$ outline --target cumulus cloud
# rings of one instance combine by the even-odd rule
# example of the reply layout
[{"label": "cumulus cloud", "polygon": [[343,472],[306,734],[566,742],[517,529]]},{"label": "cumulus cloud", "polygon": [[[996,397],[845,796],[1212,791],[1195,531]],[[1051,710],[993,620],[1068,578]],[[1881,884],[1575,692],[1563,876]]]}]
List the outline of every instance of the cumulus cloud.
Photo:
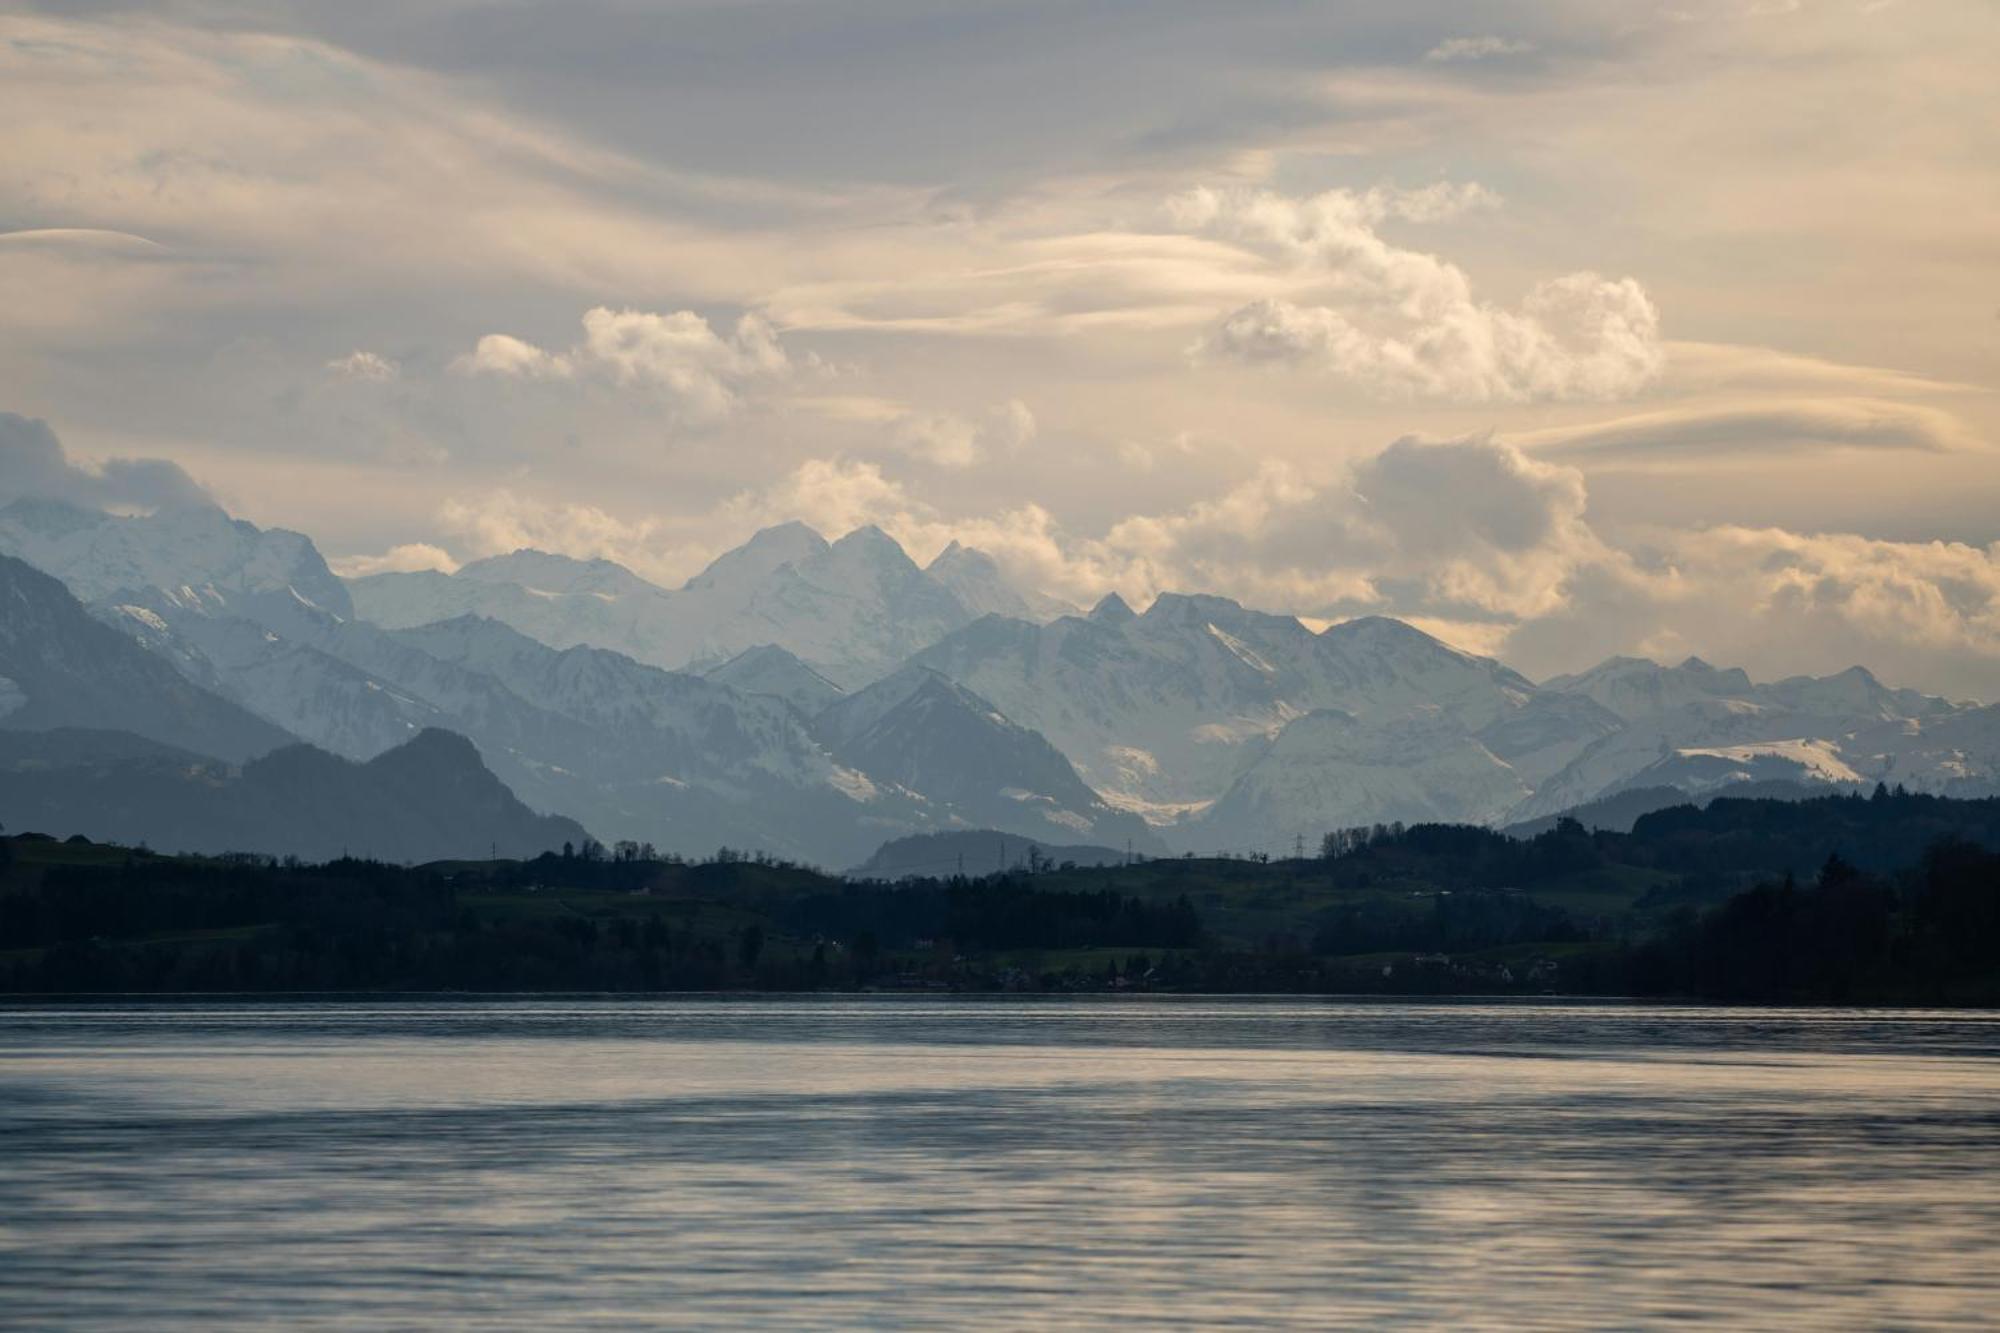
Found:
[{"label": "cumulus cloud", "polygon": [[212,505],[213,498],[178,465],[162,459],[110,458],[93,464],[69,459],[58,437],[45,421],[0,412],[0,499],[31,497],[61,500],[91,508],[157,510]]},{"label": "cumulus cloud", "polygon": [[889,452],[950,470],[962,470],[984,462],[1013,455],[1035,439],[1039,426],[1031,409],[1018,398],[1009,399],[978,413],[925,409],[894,399],[864,395],[826,395],[793,398],[789,405],[835,423],[862,428],[854,449],[860,453]]},{"label": "cumulus cloud", "polygon": [[1033,440],[1038,428],[1032,412],[1019,399],[1011,399],[977,419],[954,413],[907,412],[896,418],[891,427],[891,439],[900,450],[935,465],[950,468],[966,468],[994,456],[1012,453]]},{"label": "cumulus cloud", "polygon": [[1505,623],[1546,612],[1561,604],[1567,579],[1588,563],[1623,565],[1584,522],[1584,481],[1577,471],[1531,459],[1510,446],[1486,439],[1429,443],[1407,438],[1320,484],[1288,465],[1269,459],[1239,485],[1177,511],[1127,516],[1100,534],[1067,533],[1048,510],[1035,503],[964,519],[943,515],[873,463],[849,459],[810,459],[776,487],[740,495],[725,508],[739,529],[795,518],[834,535],[865,524],[878,525],[918,552],[934,551],[952,540],[984,550],[1021,583],[1073,602],[1086,602],[1114,589],[1140,604],[1165,591],[1214,591],[1269,609],[1313,613],[1371,607]]},{"label": "cumulus cloud", "polygon": [[453,369],[467,375],[492,375],[522,379],[570,378],[575,368],[570,357],[553,355],[525,341],[506,334],[487,334],[478,339],[473,350],[453,363]]},{"label": "cumulus cloud", "polygon": [[[1369,611],[1402,616],[1461,646],[1494,654],[1536,676],[1577,669],[1614,652],[1676,658],[1694,652],[1772,677],[1863,662],[1889,679],[1984,699],[2000,696],[2000,544],[1911,543],[1740,526],[1663,530],[1625,544],[1611,542],[1590,523],[1584,474],[1491,437],[1426,440],[1405,437],[1322,478],[1269,459],[1234,486],[1180,509],[1128,516],[1097,532],[1072,531],[1039,503],[954,515],[925,500],[876,461],[841,456],[807,459],[770,486],[742,492],[710,512],[699,529],[622,519],[590,505],[541,505],[506,489],[451,503],[444,518],[465,551],[490,555],[524,546],[615,559],[661,582],[675,582],[756,528],[796,518],[833,537],[869,523],[887,530],[921,562],[953,540],[987,552],[1020,584],[1081,605],[1115,589],[1139,606],[1164,591],[1207,591],[1321,621]],[[378,558],[406,567],[423,567],[415,549]]]},{"label": "cumulus cloud", "polygon": [[1269,608],[1322,616],[1366,608],[1488,624],[1509,624],[1562,606],[1568,582],[1579,569],[1595,564],[1624,565],[1586,523],[1583,479],[1576,470],[1542,463],[1505,444],[1482,438],[1437,442],[1406,438],[1317,484],[1283,463],[1267,462],[1236,488],[1177,512],[1128,517],[1079,548],[1092,566],[1129,597],[1142,600],[1161,591],[1214,590]]},{"label": "cumulus cloud", "polygon": [[1434,63],[1478,61],[1532,52],[1535,48],[1533,43],[1522,40],[1487,36],[1455,37],[1441,41],[1426,52],[1424,60]]},{"label": "cumulus cloud", "polygon": [[[787,352],[769,323],[754,312],[743,315],[728,335],[719,334],[703,317],[688,309],[665,314],[597,306],[584,314],[582,339],[566,351],[552,352],[508,334],[487,334],[452,365],[460,374],[530,380],[567,380],[593,376],[617,385],[651,388],[664,394],[678,418],[691,424],[711,424],[734,414],[747,385],[786,380],[802,367]],[[817,367],[817,361],[809,358],[803,365]]]},{"label": "cumulus cloud", "polygon": [[1303,366],[1348,380],[1382,397],[1464,401],[1605,400],[1628,396],[1658,377],[1664,363],[1657,311],[1639,282],[1580,271],[1535,284],[1516,310],[1477,300],[1468,275],[1445,259],[1396,245],[1376,230],[1385,219],[1432,221],[1491,203],[1493,196],[1475,186],[1435,186],[1423,191],[1333,191],[1300,200],[1265,191],[1199,190],[1177,201],[1171,211],[1179,225],[1255,247],[1290,267],[1305,301],[1271,296],[1240,307],[1197,345],[1197,354],[1219,360]]},{"label": "cumulus cloud", "polygon": [[824,533],[839,534],[873,523],[906,535],[931,512],[912,497],[903,484],[887,476],[878,463],[838,457],[805,460],[789,474],[765,489],[740,492],[723,507],[724,515],[737,527],[760,527],[792,520],[801,521]]},{"label": "cumulus cloud", "polygon": [[1799,533],[1776,528],[1718,527],[1657,533],[1645,557],[1648,572],[1638,580],[1606,579],[1595,569],[1581,570],[1562,609],[1512,627],[1503,645],[1506,658],[1535,676],[1576,667],[1611,653],[1632,653],[1668,660],[1690,653],[1744,667],[1760,678],[1827,673],[1852,664],[1863,664],[1889,681],[1987,701],[2000,701],[2000,544],[1886,541],[1849,533]]},{"label": "cumulus cloud", "polygon": [[329,568],[344,578],[359,578],[377,574],[434,571],[448,574],[456,572],[460,563],[444,548],[428,543],[408,543],[395,546],[378,555],[355,555],[328,559]]},{"label": "cumulus cloud", "polygon": [[439,513],[445,529],[475,556],[499,555],[528,547],[583,558],[643,547],[658,526],[650,520],[625,521],[598,507],[582,504],[545,502],[502,487],[474,496],[447,500]]},{"label": "cumulus cloud", "polygon": [[1970,650],[2000,663],[2000,542],[1982,548],[1955,542],[1908,543],[1877,540],[1851,534],[1797,534],[1775,529],[1721,527],[1681,537],[1675,545],[1697,581],[1705,586],[1734,585],[1753,598],[1752,615],[1742,623],[1792,624],[1878,646],[1895,643],[1936,651]]},{"label": "cumulus cloud", "polygon": [[1610,461],[1706,464],[1721,458],[1837,448],[1945,452],[1983,447],[1959,418],[1943,409],[1879,399],[1852,398],[1677,409],[1512,436],[1513,441],[1543,456]]}]

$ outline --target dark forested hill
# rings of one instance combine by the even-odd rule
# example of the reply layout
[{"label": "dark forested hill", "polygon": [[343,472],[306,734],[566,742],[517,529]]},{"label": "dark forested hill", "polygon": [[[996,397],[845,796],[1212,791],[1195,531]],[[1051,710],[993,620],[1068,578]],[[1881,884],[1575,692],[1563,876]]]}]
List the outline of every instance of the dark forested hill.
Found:
[{"label": "dark forested hill", "polygon": [[125,733],[60,729],[47,732],[0,732],[0,819],[10,828],[175,850],[266,853],[319,860],[351,853],[391,861],[427,861],[449,856],[532,855],[587,837],[573,820],[534,814],[486,768],[469,742],[449,732],[432,730],[361,764],[298,743],[237,767]]},{"label": "dark forested hill", "polygon": [[[728,851],[700,864],[581,844],[575,853],[398,867],[347,859],[324,865],[172,857],[20,836],[0,843],[0,986],[11,990],[916,988],[1152,989],[1297,992],[1630,994],[1789,1002],[2000,1004],[2000,804],[1883,792],[1803,801],[1724,801],[1645,814],[1628,833],[1589,830],[1570,820],[1525,841],[1467,825],[1383,826],[1331,836],[1321,856],[1286,860],[1173,858],[1094,866],[1042,863],[989,876],[857,881]],[[402,754],[381,781],[406,797],[441,780],[423,754]],[[314,781],[326,758],[284,752],[269,782]]]}]

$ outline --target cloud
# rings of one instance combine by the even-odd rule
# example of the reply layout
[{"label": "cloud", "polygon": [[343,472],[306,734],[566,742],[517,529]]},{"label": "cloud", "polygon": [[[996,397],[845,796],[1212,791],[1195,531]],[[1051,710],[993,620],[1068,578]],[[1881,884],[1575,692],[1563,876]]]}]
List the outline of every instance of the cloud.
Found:
[{"label": "cloud", "polygon": [[1423,58],[1428,62],[1439,63],[1478,61],[1529,53],[1536,49],[1533,43],[1523,40],[1514,40],[1488,35],[1471,37],[1456,37],[1444,40],[1428,50]]},{"label": "cloud", "polygon": [[1830,448],[1949,453],[1983,447],[1958,417],[1941,409],[1885,400],[1856,398],[1688,408],[1513,435],[1511,441],[1544,457],[1591,461],[1706,465],[1723,458],[1759,458],[1778,452],[1823,451]]},{"label": "cloud", "polygon": [[621,386],[643,386],[663,392],[679,418],[691,424],[712,424],[735,413],[742,388],[756,381],[784,381],[798,369],[767,321],[754,313],[745,313],[728,336],[719,335],[700,314],[686,310],[664,314],[598,306],[584,313],[582,340],[566,352],[553,353],[507,334],[487,334],[452,365],[460,374],[531,380],[566,380],[590,375]]},{"label": "cloud", "polygon": [[1647,572],[1639,579],[1605,578],[1595,568],[1581,571],[1560,611],[1513,626],[1503,645],[1507,660],[1535,675],[1576,668],[1614,652],[1670,659],[1692,653],[1746,668],[1760,679],[1800,673],[1824,674],[1862,663],[1892,683],[1916,685],[1958,697],[2000,702],[2000,545],[1887,541],[1850,533],[1800,533],[1777,528],[1722,527],[1658,532],[1644,557]]},{"label": "cloud", "polygon": [[213,505],[213,498],[177,464],[161,459],[111,458],[92,464],[70,460],[54,431],[44,421],[0,412],[0,498],[34,497],[61,500],[91,508],[156,510]]},{"label": "cloud", "polygon": [[357,555],[328,559],[329,567],[342,578],[359,578],[381,573],[431,571],[455,573],[460,563],[441,547],[427,543],[408,543],[395,546],[378,555]]},{"label": "cloud", "polygon": [[1033,440],[1038,428],[1032,412],[1017,398],[992,408],[983,418],[974,419],[953,413],[906,412],[891,425],[891,437],[898,449],[942,468],[966,468],[994,456],[1010,454]]},{"label": "cloud", "polygon": [[931,518],[927,507],[914,500],[902,484],[886,476],[878,463],[838,457],[805,460],[791,473],[766,489],[740,492],[723,507],[724,514],[740,528],[765,526],[795,519],[825,533],[840,534],[871,523],[906,533]]},{"label": "cloud", "polygon": [[1128,515],[1097,535],[1067,533],[1045,507],[1033,503],[967,518],[943,515],[873,463],[850,459],[812,459],[768,490],[742,492],[724,508],[738,530],[796,518],[832,535],[866,524],[878,525],[916,551],[931,552],[954,540],[986,551],[1020,582],[1073,602],[1086,602],[1114,589],[1141,604],[1163,591],[1216,591],[1268,609],[1310,613],[1394,605],[1407,611],[1501,622],[1542,614],[1562,604],[1565,581],[1584,564],[1623,564],[1584,523],[1584,482],[1577,471],[1532,459],[1488,438],[1432,443],[1406,438],[1319,485],[1288,465],[1269,459],[1238,485],[1174,512]]},{"label": "cloud", "polygon": [[369,382],[387,382],[398,378],[400,370],[396,363],[376,353],[357,349],[346,356],[328,361],[325,368],[339,378]]},{"label": "cloud", "polygon": [[1527,457],[1512,447],[1483,437],[1432,443],[1407,437],[1316,485],[1288,466],[1270,461],[1225,494],[1169,514],[1128,517],[1077,548],[1090,565],[1129,597],[1142,600],[1162,591],[1218,591],[1269,609],[1329,616],[1366,608],[1427,617],[1507,624],[1563,606],[1568,581],[1578,570],[1596,564],[1625,565],[1586,523],[1582,474]]},{"label": "cloud", "polygon": [[[757,528],[796,518],[833,537],[869,523],[884,528],[922,562],[953,540],[988,552],[1019,583],[1081,605],[1115,589],[1140,606],[1163,591],[1212,591],[1264,609],[1332,620],[1368,610],[1406,618],[1464,647],[1495,654],[1536,676],[1580,668],[1613,653],[1674,657],[1695,653],[1773,677],[1863,662],[1891,679],[1992,699],[2000,678],[2000,544],[1915,543],[1741,526],[1657,530],[1616,545],[1592,526],[1584,474],[1491,437],[1426,440],[1408,436],[1318,479],[1267,459],[1235,485],[1180,509],[1129,515],[1096,532],[1075,532],[1035,502],[954,515],[925,500],[876,461],[840,456],[806,459],[770,486],[742,491],[692,525],[622,519],[589,505],[541,505],[505,489],[450,503],[444,522],[468,552],[489,555],[525,546],[614,559],[662,582],[676,582]],[[416,550],[341,565],[342,572],[422,564]]]},{"label": "cloud", "polygon": [[1977,391],[1968,384],[1883,367],[1847,364],[1760,347],[1720,343],[1673,341],[1668,344],[1670,388],[1683,391],[1710,392],[1725,390],[1787,391],[1792,393],[1832,390],[1843,394],[1898,395],[1961,394]]},{"label": "cloud", "polygon": [[628,522],[592,505],[543,502],[502,487],[466,498],[447,500],[439,514],[445,529],[476,556],[504,554],[527,547],[582,558],[640,546],[657,530],[652,521]]},{"label": "cloud", "polygon": [[492,375],[522,379],[568,379],[575,373],[571,357],[553,355],[536,346],[507,334],[487,334],[478,339],[473,350],[453,363],[453,369],[467,375]]},{"label": "cloud", "polygon": [[1731,526],[1685,535],[1675,545],[1693,580],[1706,588],[1729,588],[1749,602],[1738,625],[1759,627],[1759,632],[1804,633],[1821,642],[1848,642],[1877,662],[1891,644],[1929,655],[1969,651],[2000,665],[2000,542],[1984,548],[1953,542],[1890,542],[1849,534],[1807,534]]},{"label": "cloud", "polygon": [[1302,200],[1263,191],[1198,191],[1177,201],[1172,212],[1181,225],[1251,245],[1290,265],[1297,285],[1319,301],[1264,298],[1237,309],[1196,346],[1198,355],[1216,360],[1301,366],[1346,379],[1382,397],[1443,399],[1466,402],[1615,399],[1631,395],[1658,377],[1664,364],[1657,311],[1639,282],[1582,271],[1537,283],[1516,310],[1477,301],[1466,273],[1443,259],[1387,242],[1375,228],[1390,217],[1427,222],[1485,205],[1490,196],[1474,187],[1434,187],[1416,192],[1334,190]]},{"label": "cloud", "polygon": [[854,394],[794,397],[788,405],[844,427],[861,427],[854,450],[869,454],[880,448],[948,470],[963,470],[994,459],[1012,456],[1035,439],[1039,426],[1031,409],[1018,398],[1006,400],[978,414],[921,409],[895,399]]}]

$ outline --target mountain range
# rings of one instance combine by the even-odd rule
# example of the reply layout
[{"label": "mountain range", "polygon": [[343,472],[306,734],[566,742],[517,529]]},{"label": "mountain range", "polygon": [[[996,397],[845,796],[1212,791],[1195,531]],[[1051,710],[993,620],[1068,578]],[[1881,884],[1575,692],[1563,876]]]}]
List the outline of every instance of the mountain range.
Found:
[{"label": "mountain range", "polygon": [[2000,710],[1887,687],[1861,668],[1766,683],[1692,658],[1675,666],[1626,657],[1540,683],[1394,619],[1367,616],[1321,629],[1207,594],[1164,593],[1141,613],[1113,594],[1084,614],[1011,584],[991,557],[955,544],[922,566],[881,530],[863,527],[832,542],[799,523],[763,530],[678,588],[663,588],[614,563],[525,550],[441,572],[338,579],[304,535],[258,528],[208,506],[121,516],[33,498],[1,507],[0,660],[0,729],[118,731],[249,774],[251,761],[302,742],[359,768],[436,730],[464,736],[481,766],[530,808],[573,820],[590,834],[694,854],[725,844],[826,865],[855,865],[889,839],[988,830],[1053,846],[1282,852],[1333,827],[1402,821],[1527,822],[1633,790],[1711,793],[1775,781],[1824,790],[1882,781],[1970,796],[2000,785]]},{"label": "mountain range", "polygon": [[760,645],[780,646],[844,689],[864,686],[946,633],[988,613],[1028,616],[1070,609],[1014,590],[989,556],[954,544],[921,568],[880,528],[862,527],[831,543],[803,523],[788,523],[761,531],[677,589],[664,589],[607,560],[583,561],[527,550],[474,562],[449,575],[437,572],[385,573],[354,580],[350,592],[357,615],[387,628],[407,628],[468,614],[496,619],[556,648],[589,644],[667,669],[707,670]]}]

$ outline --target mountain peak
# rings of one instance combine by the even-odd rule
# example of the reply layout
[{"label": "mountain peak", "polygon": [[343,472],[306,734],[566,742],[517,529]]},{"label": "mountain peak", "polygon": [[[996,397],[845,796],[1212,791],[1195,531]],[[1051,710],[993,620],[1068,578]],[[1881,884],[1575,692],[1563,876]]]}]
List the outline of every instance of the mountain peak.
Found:
[{"label": "mountain peak", "polygon": [[794,654],[779,645],[767,643],[751,647],[704,673],[705,677],[743,693],[775,696],[790,704],[804,716],[811,717],[842,696],[843,690]]},{"label": "mountain peak", "polygon": [[451,764],[457,766],[483,766],[478,751],[471,741],[459,733],[440,727],[424,727],[416,736],[369,761],[370,765],[418,762]]},{"label": "mountain peak", "polygon": [[1159,594],[1140,620],[1174,623],[1211,620],[1219,616],[1231,620],[1241,617],[1245,610],[1240,603],[1228,598],[1209,594],[1191,594],[1164,592]]},{"label": "mountain peak", "polygon": [[520,548],[508,553],[466,563],[453,577],[478,582],[509,583],[546,592],[567,593],[595,592],[613,595],[656,587],[623,565],[603,557],[581,558],[529,548]]},{"label": "mountain peak", "polygon": [[925,567],[925,574],[951,592],[967,610],[976,615],[990,613],[1040,620],[1074,612],[1075,608],[1060,599],[1014,581],[991,554],[954,540]]},{"label": "mountain peak", "polygon": [[966,547],[954,539],[925,567],[925,571],[933,576],[949,580],[956,577],[1000,578],[999,566],[992,556],[976,548]]},{"label": "mountain peak", "polygon": [[1393,617],[1378,615],[1366,615],[1335,623],[1323,630],[1322,635],[1349,635],[1431,642],[1441,642],[1405,621]]},{"label": "mountain peak", "polygon": [[877,525],[868,524],[853,529],[832,543],[831,549],[838,551],[863,550],[887,554],[891,551],[907,560],[907,553],[897,541]]},{"label": "mountain peak", "polygon": [[1095,604],[1088,614],[1088,619],[1094,622],[1109,624],[1124,624],[1136,619],[1136,614],[1116,590],[1108,593]]},{"label": "mountain peak", "polygon": [[798,520],[791,520],[758,529],[738,550],[777,553],[788,553],[788,558],[797,558],[816,553],[828,546],[826,538],[810,525]]},{"label": "mountain peak", "polygon": [[749,585],[759,582],[786,564],[798,564],[824,553],[830,548],[824,537],[808,525],[797,521],[790,521],[758,530],[743,544],[719,556],[685,585],[688,590],[714,589],[728,585]]},{"label": "mountain peak", "polygon": [[866,577],[918,575],[922,572],[899,542],[875,525],[865,525],[849,532],[831,544],[828,553],[834,568],[859,569]]}]

